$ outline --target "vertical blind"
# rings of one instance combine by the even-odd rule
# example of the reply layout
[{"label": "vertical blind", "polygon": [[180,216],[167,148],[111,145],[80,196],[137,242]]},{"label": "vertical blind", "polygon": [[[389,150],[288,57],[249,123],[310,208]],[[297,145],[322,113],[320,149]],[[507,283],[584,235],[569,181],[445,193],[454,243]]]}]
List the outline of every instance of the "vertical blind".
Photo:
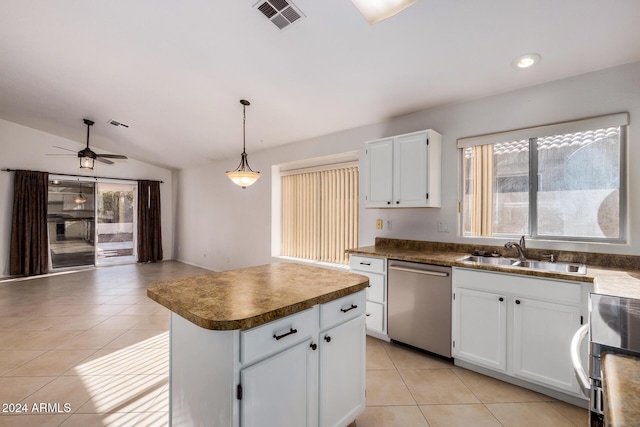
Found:
[{"label": "vertical blind", "polygon": [[331,263],[346,264],[348,260],[344,250],[358,246],[358,166],[348,166],[338,168],[314,170],[300,170],[282,174],[282,255]]}]

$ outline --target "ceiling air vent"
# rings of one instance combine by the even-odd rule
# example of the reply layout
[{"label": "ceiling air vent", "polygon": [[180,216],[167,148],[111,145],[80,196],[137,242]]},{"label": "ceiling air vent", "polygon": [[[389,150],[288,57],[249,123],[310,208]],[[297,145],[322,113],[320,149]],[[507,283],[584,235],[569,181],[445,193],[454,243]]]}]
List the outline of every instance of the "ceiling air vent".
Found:
[{"label": "ceiling air vent", "polygon": [[282,30],[305,17],[299,9],[292,3],[286,0],[262,0],[255,4],[254,7],[273,23],[277,27]]},{"label": "ceiling air vent", "polygon": [[122,123],[115,120],[110,119],[109,121],[108,119],[108,123],[117,127],[121,126],[126,128],[130,127],[126,124]]}]

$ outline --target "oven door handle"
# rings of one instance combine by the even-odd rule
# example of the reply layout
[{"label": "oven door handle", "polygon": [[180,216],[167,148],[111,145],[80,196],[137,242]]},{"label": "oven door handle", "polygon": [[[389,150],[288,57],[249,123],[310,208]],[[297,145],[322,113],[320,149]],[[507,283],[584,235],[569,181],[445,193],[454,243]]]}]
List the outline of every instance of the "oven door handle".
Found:
[{"label": "oven door handle", "polygon": [[585,396],[589,396],[591,387],[589,379],[582,364],[580,355],[580,351],[584,338],[588,335],[589,329],[589,324],[587,323],[580,328],[574,335],[571,341],[571,359],[575,375]]}]

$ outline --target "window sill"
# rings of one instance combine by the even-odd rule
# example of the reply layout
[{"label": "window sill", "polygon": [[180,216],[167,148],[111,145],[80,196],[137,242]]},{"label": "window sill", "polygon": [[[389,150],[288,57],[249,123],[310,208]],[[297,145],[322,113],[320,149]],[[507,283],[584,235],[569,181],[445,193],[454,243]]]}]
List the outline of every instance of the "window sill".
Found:
[{"label": "window sill", "polygon": [[274,256],[274,258],[303,264],[319,266],[320,267],[325,267],[338,270],[349,271],[349,264],[338,264],[311,260],[284,256]]}]

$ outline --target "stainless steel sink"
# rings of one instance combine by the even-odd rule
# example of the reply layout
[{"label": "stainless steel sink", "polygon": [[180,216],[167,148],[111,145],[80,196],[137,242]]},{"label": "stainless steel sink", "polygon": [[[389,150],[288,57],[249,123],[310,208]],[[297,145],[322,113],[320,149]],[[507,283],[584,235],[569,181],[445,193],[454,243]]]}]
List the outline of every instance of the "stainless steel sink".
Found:
[{"label": "stainless steel sink", "polygon": [[460,261],[482,265],[492,265],[508,267],[526,268],[544,271],[565,273],[586,274],[586,265],[577,263],[555,262],[528,260],[521,261],[515,258],[509,258],[485,256],[468,255],[460,259]]},{"label": "stainless steel sink", "polygon": [[493,257],[489,256],[485,257],[486,256],[467,255],[461,259],[461,261],[472,262],[472,263],[505,266],[513,265],[519,261],[513,258]]},{"label": "stainless steel sink", "polygon": [[518,261],[514,266],[554,272],[569,273],[586,274],[586,265],[582,264],[573,263],[557,262],[539,261],[531,260],[527,260],[523,261]]}]

